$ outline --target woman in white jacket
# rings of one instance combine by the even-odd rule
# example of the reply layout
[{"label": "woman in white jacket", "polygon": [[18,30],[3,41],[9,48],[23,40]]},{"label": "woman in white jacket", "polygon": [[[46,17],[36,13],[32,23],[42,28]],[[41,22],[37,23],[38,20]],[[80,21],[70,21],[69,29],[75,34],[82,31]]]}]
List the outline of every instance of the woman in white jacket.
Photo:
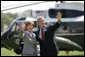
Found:
[{"label": "woman in white jacket", "polygon": [[[20,35],[21,33],[21,38],[23,38],[24,44],[22,54],[22,56],[37,56],[37,52],[36,41],[36,37],[35,39],[36,35],[32,32],[32,30],[34,26],[34,22],[30,21],[26,23],[26,26],[23,21],[22,23],[21,21],[21,31]],[[26,31],[24,30],[27,29]]]}]

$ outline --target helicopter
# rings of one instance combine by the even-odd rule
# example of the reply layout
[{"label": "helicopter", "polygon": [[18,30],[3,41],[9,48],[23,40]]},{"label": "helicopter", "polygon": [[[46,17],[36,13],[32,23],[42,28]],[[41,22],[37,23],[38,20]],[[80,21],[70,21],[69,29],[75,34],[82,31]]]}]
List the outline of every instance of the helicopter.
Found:
[{"label": "helicopter", "polygon": [[45,22],[46,20],[47,24],[54,23],[57,21],[56,18],[56,14],[59,10],[62,14],[62,23],[58,30],[56,30],[55,35],[55,39],[57,43],[58,47],[59,45],[59,50],[66,50],[64,51],[76,50],[80,51],[84,50],[84,4],[78,3],[59,3],[61,4],[56,4],[55,8],[51,8],[47,10],[44,11],[46,12],[39,10],[35,10],[31,13],[35,14],[34,16],[30,17],[19,17],[14,20],[7,30],[2,33],[1,36],[1,47],[4,47],[10,50],[14,49],[14,50],[17,54],[21,54],[23,47],[24,43],[23,45],[23,39],[21,39],[18,32],[20,30],[17,30],[18,27],[20,22],[24,21],[25,22],[32,20],[32,21],[37,22],[37,18],[35,17],[40,16],[44,16],[40,13],[45,12],[43,13],[48,15],[45,16]]}]

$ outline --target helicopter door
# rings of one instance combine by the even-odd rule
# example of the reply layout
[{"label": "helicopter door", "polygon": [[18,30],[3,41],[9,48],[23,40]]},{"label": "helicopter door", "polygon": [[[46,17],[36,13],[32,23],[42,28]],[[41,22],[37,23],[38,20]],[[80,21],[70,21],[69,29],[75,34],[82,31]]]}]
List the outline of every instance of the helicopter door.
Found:
[{"label": "helicopter door", "polygon": [[8,40],[10,41],[12,49],[13,47],[14,49],[14,50],[17,54],[21,54],[22,50],[23,44],[20,43],[24,41],[20,38],[19,33],[19,31],[17,23],[15,23],[12,27],[11,31],[8,35]]},{"label": "helicopter door", "polygon": [[12,27],[11,32],[9,32],[7,38],[9,39],[7,40],[11,40],[9,41],[13,44],[12,47],[15,45],[19,45],[19,41],[20,41],[18,37],[19,37],[17,32],[16,29],[16,25],[17,27],[16,22]]}]

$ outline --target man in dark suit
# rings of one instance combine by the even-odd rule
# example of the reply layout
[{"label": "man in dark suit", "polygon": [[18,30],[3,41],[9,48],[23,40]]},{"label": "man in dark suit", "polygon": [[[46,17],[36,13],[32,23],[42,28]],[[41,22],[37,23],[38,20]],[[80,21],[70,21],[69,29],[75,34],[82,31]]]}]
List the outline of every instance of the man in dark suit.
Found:
[{"label": "man in dark suit", "polygon": [[54,39],[54,33],[56,29],[60,26],[61,22],[61,16],[62,16],[61,12],[58,12],[57,15],[58,22],[55,23],[57,24],[46,26],[45,27],[45,22],[44,17],[39,17],[38,20],[39,29],[36,33],[37,42],[38,41],[39,41],[40,47],[40,56],[57,56],[58,52],[58,47],[57,47],[55,42]]}]

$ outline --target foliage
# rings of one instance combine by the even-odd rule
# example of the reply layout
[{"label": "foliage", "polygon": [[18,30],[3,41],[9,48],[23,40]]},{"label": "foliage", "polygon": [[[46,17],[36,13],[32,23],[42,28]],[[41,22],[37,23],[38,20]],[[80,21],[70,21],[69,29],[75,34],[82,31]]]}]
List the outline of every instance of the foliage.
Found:
[{"label": "foliage", "polygon": [[17,16],[18,18],[18,15],[17,14],[7,13],[1,13],[1,32],[5,30],[12,22]]}]

